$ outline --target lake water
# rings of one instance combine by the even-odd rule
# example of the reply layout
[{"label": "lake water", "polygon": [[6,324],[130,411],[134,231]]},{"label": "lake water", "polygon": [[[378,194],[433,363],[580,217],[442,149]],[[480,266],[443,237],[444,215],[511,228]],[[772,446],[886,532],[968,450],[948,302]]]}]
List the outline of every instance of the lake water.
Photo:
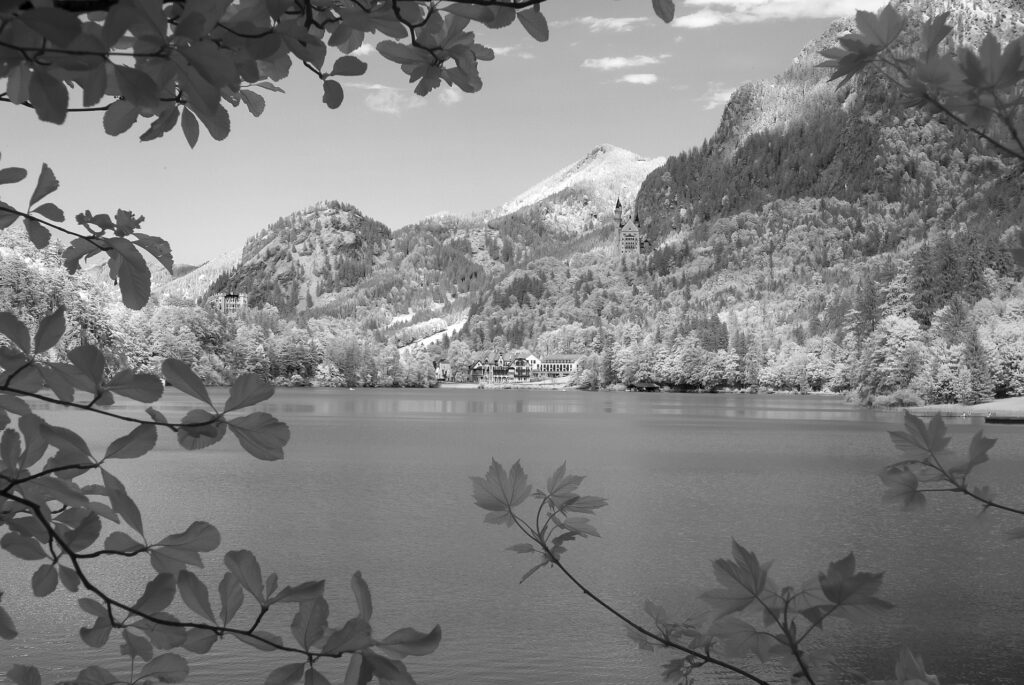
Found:
[{"label": "lake water", "polygon": [[[116,468],[143,510],[150,540],[181,530],[193,519],[213,521],[223,534],[222,548],[207,563],[211,579],[221,575],[220,553],[248,548],[286,584],[326,577],[335,626],[355,613],[347,579],[360,569],[374,594],[374,623],[378,636],[409,624],[424,631],[439,622],[445,634],[437,653],[407,661],[420,685],[607,685],[660,683],[660,664],[673,655],[642,652],[626,638],[624,627],[549,568],[518,584],[531,559],[503,550],[523,540],[512,530],[483,523],[483,511],[473,505],[469,476],[484,475],[492,456],[507,465],[521,458],[532,483],[540,485],[564,459],[571,472],[587,476],[581,491],[610,499],[595,519],[602,537],[572,544],[564,560],[594,591],[636,619],[648,597],[685,616],[704,610],[699,593],[714,586],[710,560],[729,555],[731,537],[773,563],[773,578],[794,586],[853,550],[860,570],[887,571],[881,595],[899,606],[877,622],[854,626],[839,622],[820,639],[846,663],[877,677],[889,676],[900,645],[910,645],[946,683],[1024,683],[1024,542],[1007,543],[1001,533],[1021,523],[995,515],[990,525],[977,522],[971,503],[952,496],[934,496],[926,512],[905,513],[882,502],[877,470],[898,457],[886,433],[902,421],[900,414],[859,409],[832,397],[703,395],[461,390],[280,390],[266,408],[290,424],[294,435],[284,462],[264,463],[244,455],[230,436],[214,448],[186,454],[166,435],[155,453]],[[28,578],[34,566],[3,556],[0,565],[0,588],[24,638],[0,644],[0,674],[12,663],[36,663],[51,681],[72,675],[85,663],[125,664],[112,649],[97,653],[81,645],[76,629],[85,622],[72,597],[61,591],[43,601],[32,597]],[[193,683],[262,683],[269,669],[295,660],[224,643],[207,656],[190,656]],[[987,426],[986,434],[1000,439],[980,474],[1007,502],[1024,502],[1024,449],[1019,426]],[[127,600],[141,591],[138,567],[128,563],[101,569],[107,587]],[[56,410],[49,420],[103,435],[100,445],[128,430]],[[978,425],[953,425],[954,447],[963,452]],[[172,396],[162,406],[175,419],[189,403]],[[743,682],[708,672],[699,683]],[[759,673],[781,683],[787,674],[769,667]],[[339,683],[343,671],[326,669]]]}]

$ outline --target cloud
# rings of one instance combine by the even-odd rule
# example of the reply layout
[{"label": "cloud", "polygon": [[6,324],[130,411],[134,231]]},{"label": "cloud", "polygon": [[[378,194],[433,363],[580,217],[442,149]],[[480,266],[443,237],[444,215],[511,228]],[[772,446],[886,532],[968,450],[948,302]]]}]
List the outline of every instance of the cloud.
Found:
[{"label": "cloud", "polygon": [[701,7],[696,12],[679,16],[671,24],[680,28],[696,29],[706,28],[722,24],[754,23],[763,21],[808,18],[825,18],[851,16],[866,3],[862,0],[688,0],[687,6],[692,7],[697,6]]},{"label": "cloud", "polygon": [[589,16],[585,16],[576,20],[594,32],[608,31],[619,32],[625,32],[632,31],[635,25],[648,22],[647,17],[617,17],[601,18]]},{"label": "cloud", "polygon": [[704,110],[710,110],[724,106],[729,100],[735,89],[727,87],[722,82],[709,82],[707,90],[697,99],[704,103]]},{"label": "cloud", "polygon": [[399,115],[403,111],[424,106],[427,102],[426,98],[420,97],[412,92],[380,84],[364,84],[353,83],[344,85],[348,89],[370,90],[365,99],[365,104],[369,109],[386,114]]},{"label": "cloud", "polygon": [[662,57],[655,57],[643,55],[638,55],[633,57],[622,57],[588,58],[583,62],[582,66],[588,68],[600,69],[605,71],[619,69],[632,68],[657,64],[662,61]]},{"label": "cloud", "polygon": [[529,52],[521,50],[519,45],[512,45],[514,46],[494,47],[491,48],[496,56],[510,56],[517,57],[521,59],[533,59],[534,55]]},{"label": "cloud", "polygon": [[373,55],[377,54],[377,46],[364,43],[348,54],[358,57],[365,57],[368,55]]},{"label": "cloud", "polygon": [[641,85],[652,85],[658,81],[657,75],[650,73],[637,73],[635,74],[627,74],[616,80],[619,82]]},{"label": "cloud", "polygon": [[459,90],[453,87],[449,87],[439,92],[438,97],[442,104],[449,106],[456,104],[462,101],[464,97],[463,93]]}]

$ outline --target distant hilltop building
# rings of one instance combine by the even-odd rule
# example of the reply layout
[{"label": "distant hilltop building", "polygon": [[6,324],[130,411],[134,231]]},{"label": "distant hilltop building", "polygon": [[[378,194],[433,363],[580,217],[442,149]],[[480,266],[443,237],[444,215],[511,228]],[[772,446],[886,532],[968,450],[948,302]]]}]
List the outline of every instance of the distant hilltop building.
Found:
[{"label": "distant hilltop building", "polygon": [[638,217],[634,217],[631,213],[627,213],[627,217],[623,219],[623,206],[620,199],[617,199],[614,212],[615,220],[618,225],[617,231],[618,243],[618,251],[620,255],[639,255],[647,242],[640,233],[638,226]]},{"label": "distant hilltop building", "polygon": [[208,300],[208,305],[228,316],[238,315],[236,314],[247,307],[247,298],[245,293],[238,292],[230,293],[220,292]]}]

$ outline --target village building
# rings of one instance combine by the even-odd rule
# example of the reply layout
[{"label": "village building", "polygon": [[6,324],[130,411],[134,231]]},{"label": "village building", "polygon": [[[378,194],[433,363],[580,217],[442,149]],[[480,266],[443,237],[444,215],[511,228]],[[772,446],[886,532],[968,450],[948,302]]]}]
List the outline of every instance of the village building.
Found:
[{"label": "village building", "polygon": [[562,354],[547,357],[541,360],[538,371],[538,374],[545,377],[552,378],[572,375],[578,371],[579,367],[579,362],[583,355],[577,354]]},{"label": "village building", "polygon": [[470,367],[470,378],[472,382],[527,382],[538,376],[541,362],[535,355],[529,354],[506,358],[502,353],[491,352]]}]

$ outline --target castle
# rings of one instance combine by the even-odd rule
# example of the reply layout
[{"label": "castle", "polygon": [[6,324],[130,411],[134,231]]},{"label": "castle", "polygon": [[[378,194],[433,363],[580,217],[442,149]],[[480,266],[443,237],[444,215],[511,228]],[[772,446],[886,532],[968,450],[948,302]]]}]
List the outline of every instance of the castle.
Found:
[{"label": "castle", "polygon": [[647,242],[641,235],[637,226],[638,218],[630,215],[623,219],[623,207],[620,199],[617,199],[614,212],[614,216],[617,223],[618,251],[620,255],[639,255]]}]

